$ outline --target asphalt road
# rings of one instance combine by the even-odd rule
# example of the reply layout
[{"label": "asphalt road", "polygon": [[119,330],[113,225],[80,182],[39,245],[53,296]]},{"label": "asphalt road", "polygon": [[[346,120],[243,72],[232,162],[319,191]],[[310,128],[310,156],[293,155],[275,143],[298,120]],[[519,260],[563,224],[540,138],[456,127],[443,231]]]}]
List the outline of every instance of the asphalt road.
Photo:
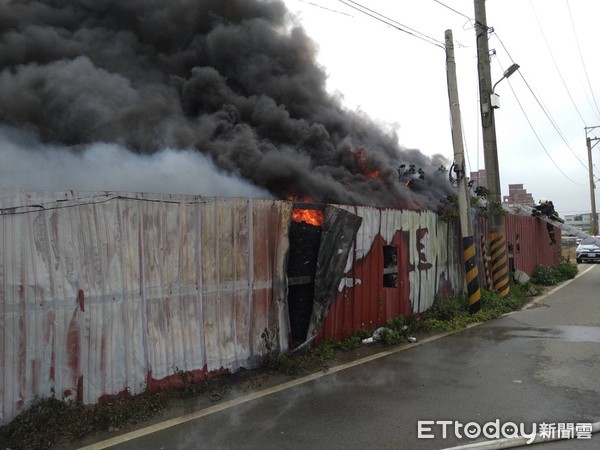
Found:
[{"label": "asphalt road", "polygon": [[[430,339],[309,377],[231,401],[95,445],[91,448],[173,450],[198,449],[440,449],[470,445],[474,448],[508,448],[515,445],[512,440],[491,441],[481,434],[483,427],[491,437],[512,436],[511,422],[533,438],[544,429],[564,429],[563,436],[572,433],[572,438],[533,445],[534,449],[600,449],[600,434],[587,434],[588,424],[600,423],[600,267],[582,264],[577,278],[559,286],[527,308],[496,320],[447,335]],[[465,424],[471,437],[465,436]]]}]

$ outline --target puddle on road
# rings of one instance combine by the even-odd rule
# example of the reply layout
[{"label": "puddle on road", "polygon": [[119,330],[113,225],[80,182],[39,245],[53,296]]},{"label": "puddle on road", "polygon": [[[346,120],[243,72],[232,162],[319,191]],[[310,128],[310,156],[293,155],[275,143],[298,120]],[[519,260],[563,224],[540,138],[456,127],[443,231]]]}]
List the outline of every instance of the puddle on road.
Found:
[{"label": "puddle on road", "polygon": [[578,325],[562,325],[550,328],[490,328],[478,330],[477,337],[500,340],[519,338],[524,339],[553,339],[572,342],[596,342],[600,343],[600,327],[593,327]]},{"label": "puddle on road", "polygon": [[600,327],[584,326],[558,326],[550,328],[533,328],[529,329],[523,328],[518,328],[499,330],[498,339],[517,338],[546,339],[553,339],[572,342],[595,342],[600,343]]}]

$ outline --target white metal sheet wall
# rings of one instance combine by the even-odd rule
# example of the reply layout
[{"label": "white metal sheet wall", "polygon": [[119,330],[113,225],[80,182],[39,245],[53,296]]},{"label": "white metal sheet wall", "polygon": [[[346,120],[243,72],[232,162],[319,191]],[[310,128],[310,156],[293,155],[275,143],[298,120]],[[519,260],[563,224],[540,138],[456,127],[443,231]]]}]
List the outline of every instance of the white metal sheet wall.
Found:
[{"label": "white metal sheet wall", "polygon": [[55,393],[57,397],[78,398],[89,404],[104,396],[126,391],[136,394],[145,390],[150,379],[159,380],[174,374],[174,369],[210,371],[256,366],[264,350],[260,335],[265,328],[279,329],[277,345],[287,351],[288,322],[286,299],[287,284],[285,270],[291,202],[247,199],[215,199],[181,195],[117,193],[31,193],[18,190],[0,190],[0,331],[1,393],[0,424],[9,421],[37,398]]},{"label": "white metal sheet wall", "polygon": [[[337,207],[351,211],[362,218],[362,224],[357,234],[354,255],[350,254],[344,271],[348,272],[355,265],[355,261],[365,258],[373,249],[373,244],[379,235],[385,244],[391,244],[396,233],[401,232],[408,232],[408,257],[413,270],[403,267],[398,268],[403,273],[408,273],[409,287],[409,297],[412,313],[422,313],[431,307],[442,282],[448,282],[459,292],[465,290],[464,270],[460,242],[454,229],[440,219],[438,215],[431,211],[417,211],[382,209],[369,207],[354,207],[337,205]],[[344,278],[340,284],[339,291],[352,286],[369,282],[379,284],[379,277],[376,281]],[[428,264],[429,269],[425,270],[418,269],[423,258]],[[366,270],[363,274],[370,273],[381,274],[376,270]],[[371,296],[364,301],[373,301]],[[375,260],[379,267],[381,261]]]}]

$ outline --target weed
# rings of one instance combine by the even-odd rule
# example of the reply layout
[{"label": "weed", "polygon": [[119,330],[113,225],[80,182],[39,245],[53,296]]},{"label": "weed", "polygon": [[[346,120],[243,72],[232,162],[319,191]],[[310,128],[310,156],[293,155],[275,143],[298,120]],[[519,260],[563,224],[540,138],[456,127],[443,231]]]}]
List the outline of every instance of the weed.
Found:
[{"label": "weed", "polygon": [[298,356],[291,353],[283,353],[276,358],[272,359],[269,365],[265,368],[272,372],[280,373],[291,376],[295,376],[299,374],[301,370],[301,360]]},{"label": "weed", "polygon": [[398,345],[402,340],[402,336],[397,330],[386,328],[380,331],[380,339],[385,345],[392,346]]},{"label": "weed", "polygon": [[167,407],[167,397],[165,393],[145,393],[134,397],[123,397],[100,401],[93,405],[83,405],[75,402],[58,399],[53,396],[36,401],[27,411],[17,417],[7,425],[0,427],[0,443],[2,448],[8,448],[28,450],[55,448],[62,443],[82,438],[92,433],[124,428],[149,419],[155,416]]},{"label": "weed", "polygon": [[182,384],[184,392],[192,394],[196,392],[196,386],[193,380],[193,373],[190,371],[185,371],[176,366],[173,366],[172,369],[177,376],[180,380]]},{"label": "weed", "polygon": [[562,260],[559,264],[552,267],[546,267],[538,264],[534,269],[531,279],[532,282],[543,286],[549,286],[554,285],[566,280],[574,278],[578,274],[578,269],[576,265],[566,260]]},{"label": "weed", "polygon": [[456,319],[452,320],[441,320],[433,317],[429,317],[424,319],[424,329],[428,330],[428,332],[439,331],[452,331],[462,328],[466,325],[460,321]]},{"label": "weed", "polygon": [[276,364],[276,360],[278,357],[276,353],[277,345],[277,338],[279,331],[279,327],[273,328],[265,328],[261,334],[261,338],[265,349],[265,353],[263,355],[263,366],[268,367],[274,364]]},{"label": "weed", "polygon": [[[361,347],[363,338],[358,334],[354,335],[339,343],[336,343],[335,347],[336,349],[344,352],[356,349]],[[371,335],[369,334],[367,337]]]},{"label": "weed", "polygon": [[361,341],[364,339],[366,339],[372,336],[372,332],[370,332],[364,328],[362,327],[360,328],[359,328],[356,334],[356,335]]},{"label": "weed", "polygon": [[275,350],[276,346],[276,339],[279,331],[278,326],[274,328],[265,328],[261,334],[261,338],[265,347],[266,353],[271,353]]},{"label": "weed", "polygon": [[437,211],[437,213],[441,220],[445,222],[450,222],[459,219],[458,201],[458,197],[453,194],[449,194],[446,198],[442,200],[440,205]]},{"label": "weed", "polygon": [[451,296],[449,297],[435,300],[430,311],[429,316],[444,321],[451,321],[457,317],[466,315],[468,310],[468,299],[464,296]]},{"label": "weed", "polygon": [[402,338],[406,338],[409,333],[409,327],[407,323],[407,319],[400,315],[388,321],[386,328],[390,330],[396,331]]}]

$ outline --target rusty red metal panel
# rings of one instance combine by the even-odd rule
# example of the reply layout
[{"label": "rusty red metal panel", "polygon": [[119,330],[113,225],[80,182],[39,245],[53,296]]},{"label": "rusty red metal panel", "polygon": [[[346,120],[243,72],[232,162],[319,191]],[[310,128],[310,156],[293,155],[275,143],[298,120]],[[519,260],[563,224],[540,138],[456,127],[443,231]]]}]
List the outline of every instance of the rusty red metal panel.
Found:
[{"label": "rusty red metal panel", "polygon": [[[344,339],[361,328],[371,330],[384,325],[391,319],[399,315],[407,316],[425,311],[432,305],[435,297],[464,291],[464,272],[460,242],[457,235],[458,229],[444,223],[432,212],[386,210],[375,208],[357,207],[352,211],[364,219],[356,238],[354,253],[349,259],[345,279],[342,283],[323,330],[322,336]],[[384,285],[384,274],[389,273],[384,247],[393,247],[396,255],[397,278],[395,286]]]},{"label": "rusty red metal panel", "polygon": [[546,267],[550,267],[560,263],[561,257],[560,243],[561,241],[561,230],[554,226],[554,231],[559,245],[550,245],[550,240],[546,226],[546,223],[533,217],[511,215],[507,215],[505,222],[505,234],[507,245],[511,245],[513,254],[514,268],[521,270],[530,275],[538,264]]},{"label": "rusty red metal panel", "polygon": [[[362,217],[363,221],[354,241],[353,250],[349,256],[345,275],[329,313],[323,329],[322,335],[339,339],[344,339],[360,328],[371,329],[378,325],[379,308],[381,308],[382,292],[381,281],[383,277],[383,264],[382,257],[383,251],[380,244],[382,238],[379,234],[380,218],[379,210],[372,208],[353,208],[345,207],[353,213]],[[375,301],[366,301],[366,299],[375,299]]]},{"label": "rusty red metal panel", "polygon": [[[545,222],[533,217],[507,214],[505,218],[505,239],[509,255],[512,256],[512,268],[520,270],[531,276],[536,266],[541,265],[549,268],[559,263],[561,259],[561,230],[554,226],[554,231],[559,245],[550,245],[550,240]],[[484,261],[482,257],[482,249],[481,236],[489,247],[489,236],[487,220],[483,217],[474,217],[474,234],[478,253],[480,286],[485,287]]]}]

